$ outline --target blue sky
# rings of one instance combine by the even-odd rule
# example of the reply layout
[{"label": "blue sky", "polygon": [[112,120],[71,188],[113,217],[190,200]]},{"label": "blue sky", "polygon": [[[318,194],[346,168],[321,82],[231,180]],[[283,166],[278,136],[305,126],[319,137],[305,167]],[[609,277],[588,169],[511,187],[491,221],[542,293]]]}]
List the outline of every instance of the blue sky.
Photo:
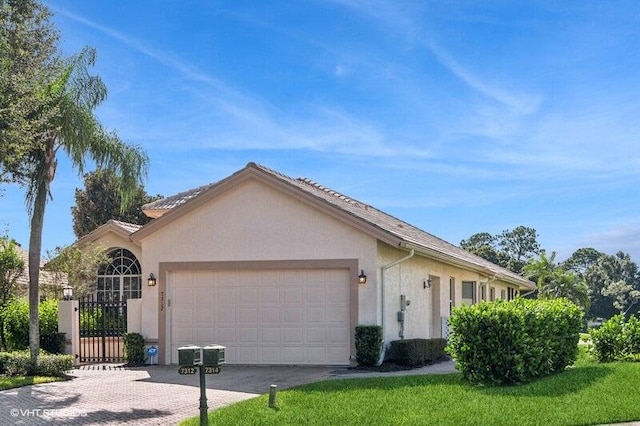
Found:
[{"label": "blue sky", "polygon": [[[152,161],[145,188],[149,194],[171,194],[219,180],[254,161],[294,177],[303,176],[372,205],[455,244],[477,232],[497,233],[523,224],[537,229],[542,247],[564,258],[578,248],[590,246],[610,254],[622,249],[640,262],[640,149],[640,3],[633,1],[588,2],[436,1],[415,2],[350,0],[320,1],[90,1],[46,0],[62,33],[62,48],[70,54],[89,44],[98,50],[97,72],[109,87],[109,98],[97,111],[104,124],[130,143],[143,146]],[[83,182],[61,157],[46,217],[43,241],[45,250],[74,242],[71,217],[74,189]],[[7,187],[0,201],[0,225],[26,247],[28,243],[28,223],[21,188]]]}]

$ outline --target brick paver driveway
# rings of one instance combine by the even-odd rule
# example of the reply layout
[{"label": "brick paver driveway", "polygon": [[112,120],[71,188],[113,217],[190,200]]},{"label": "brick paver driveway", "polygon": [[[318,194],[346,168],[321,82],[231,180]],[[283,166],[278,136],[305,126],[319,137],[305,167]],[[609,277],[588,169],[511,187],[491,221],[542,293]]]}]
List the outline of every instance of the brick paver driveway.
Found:
[{"label": "brick paver driveway", "polygon": [[[75,378],[69,381],[30,386],[0,392],[0,425],[62,424],[80,425],[107,424],[166,425],[174,424],[187,417],[197,416],[199,412],[199,376],[180,376],[177,372],[177,366],[151,366],[143,368],[124,369],[111,366],[93,366],[73,370],[70,375]],[[268,392],[270,384],[275,384],[282,389],[331,377],[333,369],[326,367],[271,367],[225,366],[219,375],[207,375],[207,389],[208,406],[211,410]]]},{"label": "brick paver driveway", "polygon": [[[87,425],[101,424],[172,425],[187,417],[193,417],[199,415],[199,376],[179,376],[176,365],[125,369],[107,365],[85,367],[71,371],[74,380],[24,387],[0,392],[0,425],[32,425],[36,424]],[[453,362],[445,362],[412,370],[387,373],[361,372],[341,368],[288,366],[223,366],[220,374],[207,376],[207,392],[208,406],[211,410],[268,392],[271,383],[282,389],[331,378],[336,379],[352,377],[393,376],[397,375],[445,373],[454,372]]]}]

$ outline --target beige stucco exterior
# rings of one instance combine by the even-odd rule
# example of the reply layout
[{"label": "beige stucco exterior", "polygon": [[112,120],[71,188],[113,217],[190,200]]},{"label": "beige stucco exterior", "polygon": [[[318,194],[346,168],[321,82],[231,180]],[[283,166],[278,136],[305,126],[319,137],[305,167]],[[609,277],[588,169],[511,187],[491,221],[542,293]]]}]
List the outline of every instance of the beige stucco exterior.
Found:
[{"label": "beige stucco exterior", "polygon": [[[494,287],[496,299],[510,286],[517,290],[517,286],[478,271],[483,268],[465,267],[464,262],[448,262],[402,245],[377,229],[366,224],[362,225],[350,215],[332,210],[323,204],[294,192],[285,185],[259,174],[247,172],[224,182],[185,206],[172,210],[132,235],[123,234],[117,227],[106,226],[80,241],[101,244],[110,248],[126,248],[138,258],[142,267],[142,299],[136,312],[135,323],[148,342],[160,346],[159,362],[166,362],[168,317],[166,311],[172,302],[167,287],[170,274],[177,271],[256,270],[262,269],[347,268],[350,278],[351,327],[360,324],[377,324],[383,326],[385,346],[397,339],[443,337],[443,319],[450,315],[450,306],[462,305],[462,282],[474,282],[476,301],[481,299],[483,285],[485,298],[489,300],[490,288]],[[158,284],[152,287],[145,285],[150,272],[157,276]],[[367,276],[367,282],[359,285],[357,276],[361,269]],[[404,311],[404,321],[399,321],[398,311]],[[352,334],[351,356],[355,355]],[[450,282],[454,288],[451,301]],[[403,309],[401,300],[409,301]]]}]

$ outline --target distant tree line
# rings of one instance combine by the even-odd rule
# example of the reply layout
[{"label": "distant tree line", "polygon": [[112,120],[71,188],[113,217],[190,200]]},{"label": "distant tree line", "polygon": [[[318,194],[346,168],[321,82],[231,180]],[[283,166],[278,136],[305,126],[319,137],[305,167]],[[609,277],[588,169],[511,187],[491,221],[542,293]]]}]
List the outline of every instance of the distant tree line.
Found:
[{"label": "distant tree line", "polygon": [[608,318],[616,314],[628,314],[640,312],[640,272],[636,263],[631,260],[630,255],[621,251],[612,256],[592,248],[581,248],[577,250],[563,262],[556,263],[556,252],[547,253],[537,241],[538,235],[534,228],[519,226],[511,230],[506,230],[496,236],[486,232],[477,233],[460,242],[460,246],[470,252],[532,280],[537,283],[537,296],[542,298],[566,297],[585,309],[587,318]]}]

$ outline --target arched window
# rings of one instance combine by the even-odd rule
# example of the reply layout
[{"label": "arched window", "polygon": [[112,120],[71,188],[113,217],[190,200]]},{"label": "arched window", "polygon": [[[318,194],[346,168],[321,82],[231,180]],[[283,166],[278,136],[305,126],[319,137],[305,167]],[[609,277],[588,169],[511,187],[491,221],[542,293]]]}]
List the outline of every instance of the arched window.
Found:
[{"label": "arched window", "polygon": [[130,251],[120,248],[111,251],[109,254],[111,260],[109,264],[101,268],[98,273],[97,284],[97,301],[103,301],[114,302],[134,298],[141,298],[141,269],[140,264],[136,257]]}]

